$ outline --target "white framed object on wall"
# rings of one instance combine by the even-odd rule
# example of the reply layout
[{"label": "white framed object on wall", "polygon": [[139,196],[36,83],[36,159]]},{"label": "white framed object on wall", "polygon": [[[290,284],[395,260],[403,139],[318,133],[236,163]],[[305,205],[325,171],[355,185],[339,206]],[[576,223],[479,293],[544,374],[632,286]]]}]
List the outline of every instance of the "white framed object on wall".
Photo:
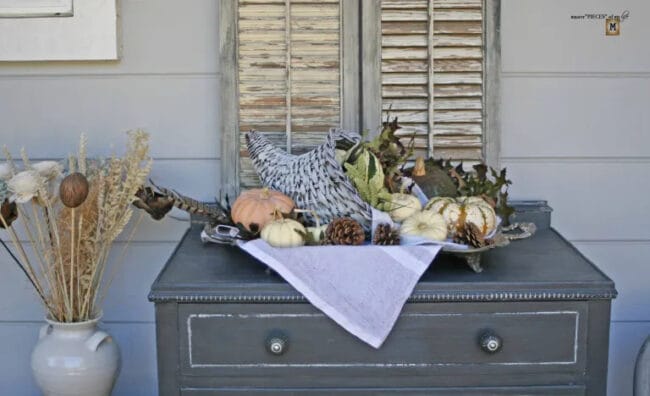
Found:
[{"label": "white framed object on wall", "polygon": [[73,0],[0,0],[0,18],[35,17],[73,16]]},{"label": "white framed object on wall", "polygon": [[118,20],[116,0],[0,0],[0,61],[72,61],[95,60],[115,60],[119,58],[118,35]]}]

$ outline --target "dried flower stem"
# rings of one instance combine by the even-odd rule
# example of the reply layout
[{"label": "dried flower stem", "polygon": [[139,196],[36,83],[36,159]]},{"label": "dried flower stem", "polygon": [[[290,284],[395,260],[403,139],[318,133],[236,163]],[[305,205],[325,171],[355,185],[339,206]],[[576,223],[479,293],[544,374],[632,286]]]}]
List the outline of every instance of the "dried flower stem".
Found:
[{"label": "dried flower stem", "polygon": [[[21,268],[36,290],[45,306],[48,307],[47,300],[44,295],[42,289],[39,284],[38,280],[31,269],[31,265],[22,245],[18,239],[13,228],[8,225],[4,217],[0,213],[0,221],[4,227],[8,231],[13,244],[17,247],[18,250],[24,265],[19,264],[20,268]],[[2,241],[2,243],[13,258],[15,259],[15,256],[11,252],[7,246]]]},{"label": "dried flower stem", "polygon": [[[86,162],[86,138],[82,135],[77,156],[68,157],[69,173],[78,171],[86,176],[90,185],[88,199],[77,208],[66,208],[58,198],[59,194],[51,190],[57,187],[53,177],[35,195],[26,188],[18,207],[18,216],[24,224],[25,233],[37,255],[30,260],[15,231],[4,218],[0,220],[15,246],[16,256],[3,240],[3,245],[34,287],[52,319],[65,322],[88,321],[98,310],[97,305],[104,302],[108,289],[125,259],[125,253],[142,218],[136,220],[125,245],[110,272],[110,279],[103,281],[111,249],[115,240],[128,224],[133,212],[131,205],[137,191],[145,181],[151,167],[151,160],[148,154],[148,135],[141,131],[129,132],[129,141],[126,154],[122,157],[114,156],[105,162]],[[8,150],[4,149],[13,178],[18,175],[16,166]],[[25,174],[14,186],[29,187],[29,180]],[[21,149],[21,156],[27,169],[32,168],[25,151]],[[34,165],[34,172],[48,168],[40,163]],[[31,206],[31,213],[27,214],[30,210],[22,208],[23,204]]]},{"label": "dried flower stem", "polygon": [[76,208],[72,208],[71,211],[71,238],[70,249],[71,253],[70,262],[70,269],[69,280],[70,290],[69,288],[70,294],[70,305],[74,307],[74,275],[75,253],[75,245],[76,247],[75,238],[75,227],[76,229],[75,218]]},{"label": "dried flower stem", "polygon": [[112,269],[111,274],[107,283],[103,289],[103,292],[99,299],[98,304],[101,305],[105,299],[109,288],[116,276],[119,270],[125,261],[126,253],[127,249],[130,245],[140,224],[144,217],[145,211],[141,211],[122,249],[119,257]]}]

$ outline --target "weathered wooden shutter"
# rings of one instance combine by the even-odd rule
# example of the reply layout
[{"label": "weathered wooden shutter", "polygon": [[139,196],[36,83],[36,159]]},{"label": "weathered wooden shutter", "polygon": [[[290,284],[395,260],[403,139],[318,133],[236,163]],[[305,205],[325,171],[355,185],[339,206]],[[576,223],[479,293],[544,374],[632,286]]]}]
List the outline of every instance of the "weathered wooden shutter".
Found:
[{"label": "weathered wooden shutter", "polygon": [[238,72],[240,151],[240,183],[243,188],[254,186],[259,183],[246,149],[243,137],[245,132],[254,129],[264,133],[275,143],[293,153],[300,153],[324,142],[324,137],[330,128],[342,126],[342,77],[341,73],[342,53],[342,0],[238,0],[238,47],[237,52]]},{"label": "weathered wooden shutter", "polygon": [[382,108],[384,112],[390,109],[390,115],[398,117],[403,128],[401,132],[405,137],[415,135],[417,153],[446,159],[479,160],[482,156],[484,123],[483,112],[483,73],[484,67],[483,0],[381,0],[381,66]]}]

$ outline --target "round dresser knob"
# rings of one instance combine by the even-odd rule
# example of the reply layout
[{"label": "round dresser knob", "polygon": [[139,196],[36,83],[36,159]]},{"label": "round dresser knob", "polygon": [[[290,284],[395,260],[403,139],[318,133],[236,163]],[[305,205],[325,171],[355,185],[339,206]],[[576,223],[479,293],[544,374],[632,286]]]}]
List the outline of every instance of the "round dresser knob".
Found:
[{"label": "round dresser knob", "polygon": [[275,336],[267,339],[267,350],[272,354],[277,355],[281,355],[285,353],[288,347],[288,343],[286,339],[282,337]]},{"label": "round dresser knob", "polygon": [[492,354],[498,352],[502,347],[503,343],[501,338],[497,335],[491,332],[488,332],[483,334],[480,338],[480,344],[481,348],[484,352]]}]

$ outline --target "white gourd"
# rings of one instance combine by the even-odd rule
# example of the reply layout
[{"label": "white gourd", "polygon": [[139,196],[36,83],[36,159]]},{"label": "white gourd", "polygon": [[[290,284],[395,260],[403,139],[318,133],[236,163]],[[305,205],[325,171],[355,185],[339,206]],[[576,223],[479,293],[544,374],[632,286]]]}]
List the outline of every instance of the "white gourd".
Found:
[{"label": "white gourd", "polygon": [[429,210],[442,215],[449,224],[450,234],[454,233],[462,227],[466,222],[470,222],[477,226],[485,236],[493,231],[496,226],[496,215],[493,208],[484,200],[479,197],[460,197],[456,199],[450,198],[435,198],[429,201],[425,207],[425,210]]},{"label": "white gourd", "polygon": [[303,235],[306,234],[306,230],[303,225],[296,221],[291,219],[277,219],[268,223],[261,231],[261,238],[273,247],[294,247],[303,246],[305,242]]},{"label": "white gourd", "polygon": [[401,222],[412,215],[422,210],[422,206],[418,198],[410,194],[398,193],[393,193],[391,197],[390,211],[389,214],[392,220],[397,222]]},{"label": "white gourd", "polygon": [[416,213],[405,220],[402,224],[400,230],[400,235],[411,236],[417,236],[437,241],[442,241],[446,239],[448,231],[447,224],[442,215],[436,213],[432,211],[424,211]]}]

